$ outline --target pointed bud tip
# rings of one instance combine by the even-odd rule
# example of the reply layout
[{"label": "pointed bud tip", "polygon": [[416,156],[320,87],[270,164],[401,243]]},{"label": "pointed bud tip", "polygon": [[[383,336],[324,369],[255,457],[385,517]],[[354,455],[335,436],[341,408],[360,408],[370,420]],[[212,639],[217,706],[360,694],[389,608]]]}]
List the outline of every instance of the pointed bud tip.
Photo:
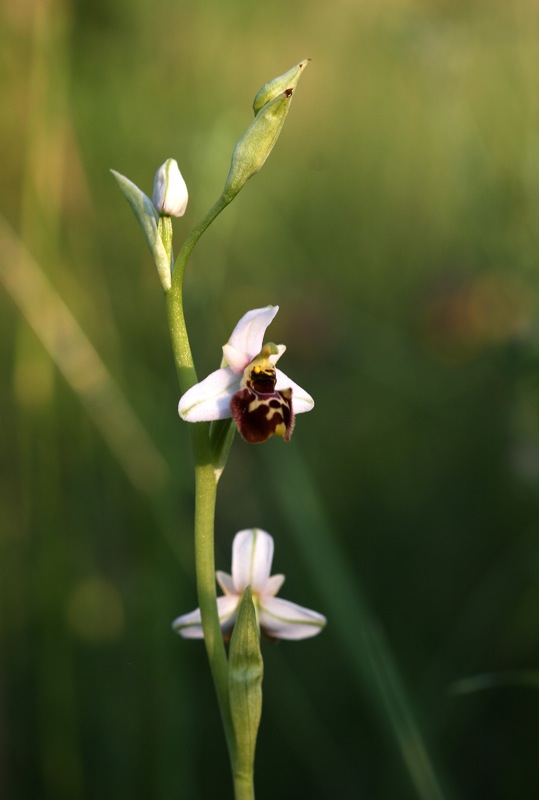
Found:
[{"label": "pointed bud tip", "polygon": [[[271,80],[262,87],[255,97],[253,104],[253,109],[256,116],[263,107],[280,94],[289,89],[295,89],[304,68],[311,59],[307,58],[295,65],[283,74]],[[292,96],[287,94],[287,97]]]}]

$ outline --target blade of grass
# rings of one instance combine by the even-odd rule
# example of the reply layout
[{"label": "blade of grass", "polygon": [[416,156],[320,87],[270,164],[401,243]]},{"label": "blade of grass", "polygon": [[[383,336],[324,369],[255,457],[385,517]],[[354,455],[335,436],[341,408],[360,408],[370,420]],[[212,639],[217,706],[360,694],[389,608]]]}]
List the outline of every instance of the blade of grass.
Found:
[{"label": "blade of grass", "polygon": [[147,495],[155,496],[162,490],[169,478],[169,469],[165,460],[150,438],[144,427],[76,319],[37,263],[4,219],[0,215],[0,280],[70,386],[77,395],[134,486]]},{"label": "blade of grass", "polygon": [[451,694],[460,695],[469,694],[489,689],[503,687],[514,687],[539,689],[539,670],[505,670],[500,672],[490,673],[485,673],[460,679],[450,687]]},{"label": "blade of grass", "polygon": [[290,526],[290,532],[295,536],[303,558],[319,589],[330,624],[343,652],[347,657],[359,679],[361,688],[375,701],[375,710],[379,713],[383,711],[400,749],[401,754],[418,797],[422,800],[442,800],[445,796],[417,724],[396,664],[380,628],[371,615],[358,587],[358,576],[354,574],[337,546],[338,537],[334,534],[318,496],[309,471],[295,447],[291,447],[284,458],[277,457],[275,451],[265,448],[263,453],[268,469],[267,485],[272,484],[272,493],[277,497]]}]

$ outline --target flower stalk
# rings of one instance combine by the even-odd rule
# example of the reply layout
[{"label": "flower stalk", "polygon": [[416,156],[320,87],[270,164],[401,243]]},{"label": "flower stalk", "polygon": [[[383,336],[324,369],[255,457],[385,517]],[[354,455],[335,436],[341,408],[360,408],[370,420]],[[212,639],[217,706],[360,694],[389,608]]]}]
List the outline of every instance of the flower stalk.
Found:
[{"label": "flower stalk", "polygon": [[[235,762],[235,740],[231,717],[228,690],[228,664],[217,611],[215,578],[214,539],[214,525],[217,483],[217,479],[212,462],[209,434],[209,423],[189,426],[195,465],[195,515],[194,523],[197,594],[200,606],[205,645],[218,701],[232,767]],[[186,329],[182,301],[182,282],[175,282],[167,295],[167,305],[172,344],[180,386],[189,386],[196,383],[196,374]]]},{"label": "flower stalk", "polygon": [[218,701],[232,767],[234,770],[236,759],[235,737],[230,708],[228,678],[228,663],[218,617],[215,580],[214,539],[214,524],[217,481],[209,456],[208,438],[206,429],[203,441],[195,432],[192,436],[193,448],[197,461],[201,460],[206,463],[197,463],[195,467],[195,487],[196,491],[195,512],[195,549],[197,592],[200,605],[205,646]]},{"label": "flower stalk", "polygon": [[173,268],[172,283],[178,285],[181,293],[181,286],[186,265],[192,251],[200,238],[215,219],[228,204],[232,201],[233,197],[226,197],[223,193],[200,222],[195,226],[182,246]]},{"label": "flower stalk", "polygon": [[[214,527],[217,485],[224,463],[217,472],[213,463],[209,423],[189,426],[195,465],[195,551],[197,594],[200,607],[205,646],[219,706],[233,774],[235,774],[236,750],[235,737],[230,708],[228,682],[228,662],[218,616],[215,580]],[[170,287],[166,293],[167,311],[173,353],[180,388],[183,393],[197,383],[197,376],[187,331],[183,306],[183,277],[188,259],[201,236],[230,201],[222,195],[203,218],[193,229],[180,250],[172,271]],[[253,775],[250,780],[252,788]]]}]

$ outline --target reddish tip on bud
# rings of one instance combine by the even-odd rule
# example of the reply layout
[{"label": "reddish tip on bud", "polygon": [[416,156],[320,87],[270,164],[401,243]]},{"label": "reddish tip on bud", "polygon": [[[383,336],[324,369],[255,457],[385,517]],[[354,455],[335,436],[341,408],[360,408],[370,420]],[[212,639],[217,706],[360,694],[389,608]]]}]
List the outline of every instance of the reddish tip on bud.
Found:
[{"label": "reddish tip on bud", "polygon": [[292,93],[296,86],[301,76],[303,70],[311,59],[304,59],[283,74],[265,84],[259,91],[256,96],[253,103],[253,109],[256,116],[262,107],[272,100],[278,95],[286,91]]}]

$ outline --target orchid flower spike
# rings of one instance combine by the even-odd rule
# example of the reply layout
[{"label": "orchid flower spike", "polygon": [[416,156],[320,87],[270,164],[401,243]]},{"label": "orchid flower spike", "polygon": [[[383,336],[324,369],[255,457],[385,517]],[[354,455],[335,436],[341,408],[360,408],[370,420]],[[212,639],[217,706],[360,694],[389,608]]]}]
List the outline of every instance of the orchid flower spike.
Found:
[{"label": "orchid flower spike", "polygon": [[223,345],[223,357],[222,366],[190,389],[181,397],[178,408],[181,418],[189,422],[213,421],[233,417],[239,431],[245,440],[251,443],[259,443],[276,434],[289,441],[293,431],[295,414],[311,411],[315,403],[310,395],[274,366],[287,348],[283,345],[263,344],[266,329],[277,314],[279,306],[270,306],[249,311],[238,322],[227,344]]},{"label": "orchid flower spike", "polygon": [[[260,628],[268,637],[292,640],[298,640],[316,636],[326,624],[326,618],[317,612],[302,607],[294,603],[275,597],[285,579],[285,575],[270,575],[274,549],[274,539],[266,532],[257,528],[240,531],[234,536],[232,559],[232,576],[217,570],[216,578],[225,595],[217,599],[219,618],[223,634],[228,637],[233,629],[239,604],[246,588],[250,585]],[[173,623],[173,627],[183,638],[203,638],[200,608],[194,611],[179,617]]]}]

